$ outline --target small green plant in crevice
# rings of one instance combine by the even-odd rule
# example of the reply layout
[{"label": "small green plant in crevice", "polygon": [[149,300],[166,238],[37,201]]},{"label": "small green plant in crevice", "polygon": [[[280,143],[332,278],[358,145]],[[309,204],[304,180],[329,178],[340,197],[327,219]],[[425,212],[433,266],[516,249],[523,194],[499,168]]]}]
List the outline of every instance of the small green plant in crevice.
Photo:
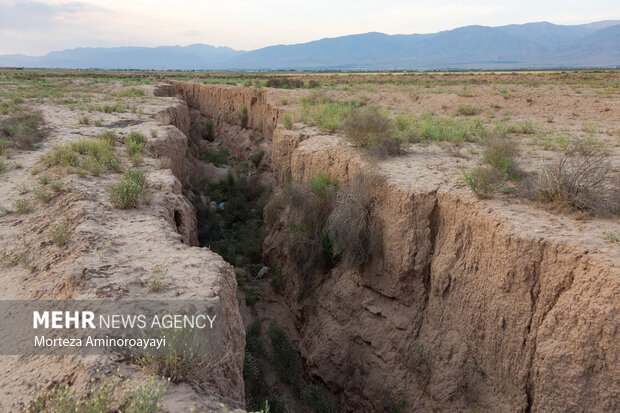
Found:
[{"label": "small green plant in crevice", "polygon": [[112,205],[116,208],[123,209],[136,208],[140,202],[145,200],[149,194],[148,185],[146,178],[146,172],[138,169],[129,169],[124,174],[120,181],[112,185],[108,189],[108,197]]},{"label": "small green plant in crevice", "polygon": [[89,125],[90,123],[90,119],[88,118],[89,117],[84,115],[79,118],[79,124],[84,125]]},{"label": "small green plant in crevice", "polygon": [[428,365],[428,360],[425,354],[424,355],[424,350],[422,346],[418,343],[414,343],[414,349],[420,360],[423,364]]},{"label": "small green plant in crevice", "polygon": [[260,298],[260,296],[256,291],[254,288],[247,288],[245,292],[245,302],[248,307],[253,307]]},{"label": "small green plant in crevice", "polygon": [[499,189],[502,184],[503,184],[505,175],[503,171],[494,168],[486,167],[477,167],[463,172],[464,182],[478,198],[483,199],[489,197],[494,192]]},{"label": "small green plant in crevice", "polygon": [[250,156],[250,160],[256,165],[258,165],[263,157],[265,152],[264,149],[260,148],[259,148]]},{"label": "small green plant in crevice", "polygon": [[159,292],[163,287],[164,283],[164,279],[168,272],[168,268],[160,264],[156,264],[151,270],[153,274],[153,278],[149,281],[148,286],[149,291],[154,292]]},{"label": "small green plant in crevice", "polygon": [[248,110],[246,106],[242,106],[240,112],[240,124],[242,128],[246,128],[248,125]]},{"label": "small green plant in crevice", "polygon": [[52,196],[45,188],[38,188],[33,190],[35,197],[39,200],[44,203],[48,203],[51,200]]},{"label": "small green plant in crevice", "polygon": [[147,140],[143,134],[136,131],[131,131],[125,140],[128,156],[131,157],[137,155],[144,155],[144,151]]},{"label": "small green plant in crevice", "polygon": [[58,225],[51,230],[49,234],[51,240],[56,246],[60,247],[65,246],[71,237],[72,231],[65,225]]},{"label": "small green plant in crevice", "polygon": [[292,129],[293,125],[293,117],[290,113],[286,113],[283,118],[283,123],[286,129]]},{"label": "small green plant in crevice", "polygon": [[25,198],[21,198],[14,201],[12,207],[15,212],[19,214],[29,213],[32,209],[31,205],[29,200]]},{"label": "small green plant in crevice", "polygon": [[2,157],[0,157],[0,172],[1,172],[5,171],[8,167],[7,168],[7,164],[4,158]]},{"label": "small green plant in crevice", "polygon": [[204,148],[200,155],[200,159],[214,164],[215,166],[219,167],[228,163],[229,151],[227,148],[212,149],[208,148]]},{"label": "small green plant in crevice", "polygon": [[301,362],[296,352],[285,331],[274,321],[272,321],[267,331],[267,334],[270,340],[270,357],[278,377],[283,381],[291,386],[291,389],[295,395],[299,396],[301,391],[300,387],[301,383]]},{"label": "small green plant in crevice", "polygon": [[59,180],[54,180],[49,183],[49,187],[54,193],[59,192],[62,188],[64,184],[63,181]]},{"label": "small green plant in crevice", "polygon": [[205,374],[210,369],[215,369],[216,365],[213,356],[205,346],[204,338],[197,335],[195,329],[185,328],[163,327],[159,332],[159,337],[167,340],[164,348],[157,350],[151,349],[139,350],[133,359],[152,374],[167,378],[174,383],[190,382]]},{"label": "small green plant in crevice", "polygon": [[20,195],[23,195],[29,192],[30,190],[28,186],[23,182],[16,186],[16,189]]},{"label": "small green plant in crevice", "polygon": [[128,413],[157,413],[163,411],[161,404],[161,402],[167,390],[168,385],[168,381],[153,377],[149,377],[147,380],[126,391],[125,395],[125,399],[123,412]]},{"label": "small green plant in crevice", "polygon": [[398,400],[398,401],[394,403],[393,412],[394,413],[401,413],[406,405],[406,402],[404,396],[401,396]]},{"label": "small green plant in crevice", "polygon": [[324,387],[319,385],[315,385],[310,387],[304,394],[304,400],[314,413],[338,413],[338,408],[331,395]]},{"label": "small green plant in crevice", "polygon": [[204,123],[202,131],[202,135],[203,139],[210,141],[213,141],[213,122],[210,120],[206,120]]},{"label": "small green plant in crevice", "polygon": [[99,137],[102,140],[108,143],[109,146],[114,147],[117,137],[115,132],[110,130],[107,130],[100,134]]},{"label": "small green plant in crevice", "polygon": [[319,172],[311,178],[308,184],[311,191],[318,197],[323,200],[327,198],[329,193],[333,192],[338,190],[340,186],[338,180],[332,180],[327,174],[323,172]]},{"label": "small green plant in crevice", "polygon": [[4,155],[8,153],[9,152],[12,145],[8,140],[0,139],[0,155]]},{"label": "small green plant in crevice", "polygon": [[75,390],[71,390],[68,386],[62,385],[52,390],[36,395],[30,402],[27,408],[29,412],[33,413],[56,412],[62,413],[79,412],[91,413],[100,412],[107,412],[111,410],[114,399],[114,392],[118,384],[118,380],[106,380],[93,385],[89,392],[88,397],[83,400],[78,400]]},{"label": "small green plant in crevice", "polygon": [[276,267],[271,267],[271,271],[270,272],[271,276],[271,280],[270,283],[274,291],[279,294],[282,293],[284,286],[285,277],[283,273],[275,268]]},{"label": "small green plant in crevice", "polygon": [[267,355],[262,336],[262,321],[259,318],[250,324],[246,331],[246,343],[243,367],[243,376],[245,384],[246,400],[246,409],[255,411],[263,408],[266,402],[269,403],[270,399],[270,393],[265,376],[265,368],[263,360]]},{"label": "small green plant in crevice", "polygon": [[604,231],[602,235],[605,240],[612,243],[620,243],[620,231]]}]

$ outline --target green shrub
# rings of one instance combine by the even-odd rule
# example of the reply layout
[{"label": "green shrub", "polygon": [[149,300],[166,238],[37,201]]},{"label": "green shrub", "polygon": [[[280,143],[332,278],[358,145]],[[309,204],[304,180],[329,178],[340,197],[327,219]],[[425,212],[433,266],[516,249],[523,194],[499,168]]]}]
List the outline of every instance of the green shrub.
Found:
[{"label": "green shrub", "polygon": [[4,158],[2,157],[0,157],[0,172],[2,172],[6,170],[7,168],[7,164]]},{"label": "green shrub", "polygon": [[458,144],[465,142],[475,142],[486,137],[487,132],[480,119],[467,119],[458,117],[442,116],[436,116],[430,112],[418,117],[412,114],[403,114],[397,117],[395,122],[399,138],[413,142],[450,142]]},{"label": "green shrub", "polygon": [[366,106],[360,109],[353,110],[345,119],[343,127],[346,138],[356,146],[363,148],[374,154],[386,156],[398,155],[401,151],[402,141],[395,136],[391,120],[385,115],[381,113],[377,107]]},{"label": "green shrub", "polygon": [[284,114],[283,123],[286,129],[292,129],[293,125],[293,118],[291,114],[289,113]]},{"label": "green shrub", "polygon": [[50,189],[54,192],[59,192],[62,188],[64,184],[62,181],[58,180],[54,181],[51,181],[49,185],[50,185]]},{"label": "green shrub", "polygon": [[256,165],[258,165],[263,157],[265,152],[264,149],[260,148],[259,148],[250,156],[250,160]]},{"label": "green shrub", "polygon": [[238,267],[246,267],[247,265],[261,262],[261,247],[264,236],[262,225],[262,215],[265,198],[264,189],[258,180],[257,176],[248,177],[244,176],[236,177],[231,173],[224,179],[217,182],[202,181],[194,184],[194,190],[198,193],[203,192],[205,203],[200,196],[193,200],[197,213],[199,233],[198,238],[200,245],[208,247],[219,254],[228,262]]},{"label": "green shrub", "polygon": [[166,347],[158,350],[147,350],[136,357],[137,362],[153,374],[167,378],[174,383],[190,382],[199,378],[213,361],[212,356],[203,345],[193,329],[185,328],[162,328],[160,332],[161,336],[166,338]]},{"label": "green shrub", "polygon": [[240,113],[240,124],[242,128],[246,128],[248,123],[248,110],[246,106],[242,106]]},{"label": "green shrub", "polygon": [[122,97],[140,97],[145,96],[145,91],[141,89],[133,88],[132,88],[119,93],[118,95]]},{"label": "green shrub", "polygon": [[204,160],[213,164],[218,167],[224,165],[228,163],[229,151],[227,148],[214,149],[204,148],[200,156],[201,160]]},{"label": "green shrub", "polygon": [[32,413],[47,412],[70,413],[76,412],[91,413],[107,412],[111,410],[114,399],[114,391],[117,385],[117,381],[106,381],[93,385],[89,393],[89,397],[82,401],[77,401],[75,390],[71,391],[65,384],[55,389],[38,395],[32,399],[28,406],[28,411]]},{"label": "green shrub", "polygon": [[319,198],[323,200],[327,199],[328,195],[338,190],[339,186],[339,182],[336,180],[332,180],[327,174],[323,172],[319,172],[311,178],[308,184],[311,191]]},{"label": "green shrub", "polygon": [[347,117],[351,109],[351,104],[348,102],[334,102],[329,98],[323,94],[319,93],[312,94],[301,99],[301,109],[298,113],[299,120],[302,122],[312,126],[317,126],[321,131],[326,132],[333,133],[339,128],[341,121]]},{"label": "green shrub", "polygon": [[33,191],[35,197],[44,203],[48,203],[51,199],[52,195],[43,188],[38,188]]},{"label": "green shrub", "polygon": [[290,385],[294,394],[299,395],[300,391],[301,377],[301,363],[293,346],[287,336],[285,331],[272,320],[267,333],[270,339],[271,347],[271,358],[276,372],[279,378]]},{"label": "green shrub", "polygon": [[66,225],[60,225],[53,228],[50,232],[50,238],[55,245],[59,247],[66,245],[69,240],[71,236],[72,232]]},{"label": "green shrub", "polygon": [[305,392],[304,397],[305,402],[308,404],[314,413],[338,413],[338,409],[336,404],[329,393],[324,387],[320,386],[313,386]]},{"label": "green shrub", "polygon": [[106,113],[121,112],[125,112],[126,110],[125,106],[122,103],[118,102],[117,103],[111,104],[104,104],[101,108],[102,111]]},{"label": "green shrub", "polygon": [[109,139],[84,139],[65,145],[61,145],[57,146],[50,152],[43,157],[43,163],[47,166],[59,165],[70,169],[76,172],[87,172],[93,175],[98,175],[105,169],[117,172],[120,168],[120,162],[114,152],[114,148]]},{"label": "green shrub", "polygon": [[261,328],[261,320],[257,319],[249,325],[246,331],[246,341],[245,354],[243,366],[243,375],[246,391],[247,408],[253,410],[260,409],[264,402],[269,396],[269,391],[266,383],[264,366],[261,359],[267,355],[263,342]]},{"label": "green shrub", "polygon": [[12,145],[10,141],[2,139],[0,139],[0,155],[3,155],[7,153]]},{"label": "green shrub", "polygon": [[25,198],[20,198],[22,199],[18,199],[13,202],[13,207],[14,211],[20,214],[22,214],[27,213],[31,211],[31,205],[29,200]]},{"label": "green shrub", "polygon": [[519,152],[518,144],[512,139],[503,135],[493,134],[485,140],[484,147],[484,154],[483,161],[495,168],[503,171],[510,175],[514,174],[517,163],[516,162],[516,157]]},{"label": "green shrub", "polygon": [[84,125],[89,125],[90,123],[90,119],[86,116],[84,115],[79,118],[79,124]]},{"label": "green shrub", "polygon": [[147,141],[146,137],[142,134],[136,131],[132,131],[126,138],[125,143],[127,148],[127,152],[130,157],[134,155],[139,154],[143,155],[145,146]]},{"label": "green shrub", "polygon": [[472,116],[476,115],[480,113],[480,108],[468,105],[459,105],[456,112],[457,115],[466,116]]},{"label": "green shrub", "polygon": [[125,397],[125,408],[122,410],[127,413],[157,413],[163,411],[161,404],[161,402],[167,390],[168,382],[154,377],[149,377],[146,381],[127,391]]},{"label": "green shrub", "polygon": [[504,174],[502,171],[492,168],[477,167],[468,171],[464,171],[463,174],[465,183],[478,198],[482,199],[486,198],[500,187],[503,182]]},{"label": "green shrub", "polygon": [[120,181],[110,186],[108,190],[108,196],[110,201],[115,208],[123,209],[136,208],[142,200],[146,198],[148,194],[148,184],[146,180],[146,174],[144,171],[136,169],[136,170],[129,169],[124,174]]},{"label": "green shrub", "polygon": [[99,137],[103,141],[107,142],[110,147],[114,147],[116,142],[117,137],[115,132],[111,130],[107,130],[102,133]]}]

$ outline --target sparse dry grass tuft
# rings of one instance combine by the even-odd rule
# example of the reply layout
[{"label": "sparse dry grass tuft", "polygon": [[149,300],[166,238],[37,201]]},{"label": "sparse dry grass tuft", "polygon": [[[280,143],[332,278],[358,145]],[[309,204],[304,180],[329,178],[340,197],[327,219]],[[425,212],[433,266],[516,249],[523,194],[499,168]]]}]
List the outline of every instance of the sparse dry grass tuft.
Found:
[{"label": "sparse dry grass tuft", "polygon": [[488,197],[499,188],[503,182],[505,174],[500,170],[488,167],[477,167],[465,172],[464,170],[463,174],[465,183],[479,199],[483,199]]},{"label": "sparse dry grass tuft", "polygon": [[364,149],[377,156],[393,156],[401,153],[403,141],[397,138],[391,121],[388,116],[380,112],[377,107],[369,106],[352,111],[345,120],[343,126],[345,137],[356,146]]}]

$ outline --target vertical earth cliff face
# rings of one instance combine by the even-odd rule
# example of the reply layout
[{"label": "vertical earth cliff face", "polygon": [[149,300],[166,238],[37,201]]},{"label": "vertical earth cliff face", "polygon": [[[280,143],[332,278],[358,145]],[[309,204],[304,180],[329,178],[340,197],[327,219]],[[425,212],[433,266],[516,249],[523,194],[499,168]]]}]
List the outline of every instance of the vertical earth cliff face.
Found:
[{"label": "vertical earth cliff face", "polygon": [[[230,408],[242,408],[244,404],[244,384],[242,375],[245,334],[236,297],[237,285],[233,268],[218,255],[204,248],[197,248],[195,209],[182,192],[188,165],[186,157],[190,118],[189,109],[184,102],[168,99],[152,100],[146,117],[135,127],[114,129],[120,141],[134,130],[148,136],[148,162],[154,162],[150,155],[157,155],[170,159],[171,168],[150,169],[147,179],[151,189],[150,201],[136,209],[113,209],[106,190],[118,177],[103,174],[83,179],[74,174],[64,173],[59,177],[64,187],[44,205],[26,214],[1,214],[0,219],[0,248],[3,258],[21,254],[26,265],[0,260],[0,279],[4,299],[38,300],[43,299],[104,300],[188,300],[217,302],[222,328],[222,347],[226,351],[214,357],[207,371],[200,371],[192,385],[170,383],[161,404],[166,411],[220,411],[223,402]],[[79,396],[87,394],[94,384],[115,378],[119,380],[113,410],[123,409],[124,390],[147,380],[147,373],[139,364],[119,355],[92,356],[0,356],[5,371],[0,377],[0,411],[26,411],[35,394],[67,386]],[[72,115],[68,108],[44,106],[42,110],[52,131],[40,151],[20,154],[24,166],[0,182],[3,204],[20,197],[19,185],[32,185],[35,179],[28,170],[39,165],[39,159],[58,145],[70,143],[80,138],[66,122]],[[47,234],[60,225],[70,228],[71,237],[61,249],[50,241]],[[155,290],[150,287],[154,279],[154,268],[161,268],[163,284]],[[151,115],[163,122],[177,125],[161,126]],[[46,170],[57,177],[60,171]],[[91,130],[89,136],[100,132]]]},{"label": "vertical earth cliff face", "polygon": [[[263,253],[286,274],[283,296],[295,316],[301,339],[300,349],[308,374],[324,382],[348,411],[391,411],[401,399],[405,410],[467,411],[480,408],[492,411],[613,411],[619,409],[620,391],[619,335],[620,271],[616,263],[591,254],[576,239],[549,240],[499,216],[462,189],[454,189],[429,172],[403,177],[388,161],[374,168],[386,178],[385,184],[376,187],[370,215],[371,228],[377,240],[371,260],[358,270],[339,265],[326,274],[300,275],[286,251],[286,210],[271,228],[263,246]],[[367,167],[367,162],[338,137],[321,135],[312,128],[285,129],[277,125],[285,110],[274,105],[277,90],[263,89],[261,94],[250,88],[172,82],[157,93],[182,97],[191,109],[213,121],[215,133],[235,152],[233,131],[261,126],[268,142],[263,173],[280,186],[291,176],[293,181],[306,182],[318,172],[325,172],[346,185],[356,173]],[[164,116],[181,130],[188,128],[186,116],[172,109]],[[239,117],[243,107],[247,108],[247,119]]]}]

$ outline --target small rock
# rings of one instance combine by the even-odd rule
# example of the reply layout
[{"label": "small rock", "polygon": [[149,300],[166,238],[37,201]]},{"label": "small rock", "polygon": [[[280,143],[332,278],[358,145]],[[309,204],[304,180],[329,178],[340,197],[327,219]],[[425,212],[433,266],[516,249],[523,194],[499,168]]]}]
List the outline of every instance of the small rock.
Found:
[{"label": "small rock", "polygon": [[256,276],[256,278],[261,279],[265,276],[269,274],[270,268],[266,266],[263,266],[259,271]]}]

